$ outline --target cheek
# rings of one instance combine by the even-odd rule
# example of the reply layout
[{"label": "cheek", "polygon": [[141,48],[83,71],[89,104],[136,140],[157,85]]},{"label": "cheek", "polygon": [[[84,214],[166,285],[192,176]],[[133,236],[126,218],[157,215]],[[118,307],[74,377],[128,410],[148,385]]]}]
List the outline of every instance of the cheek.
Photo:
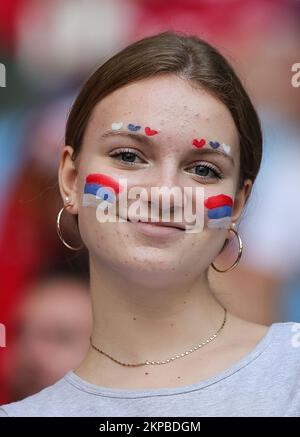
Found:
[{"label": "cheek", "polygon": [[109,203],[115,203],[118,196],[121,190],[121,186],[116,179],[109,175],[104,173],[93,173],[87,175],[85,181],[83,196],[82,202],[83,206],[95,206],[102,201],[106,201]]},{"label": "cheek", "polygon": [[[96,220],[101,222],[105,217],[103,214],[107,204],[110,208],[110,212],[116,216],[116,210],[115,208],[119,195],[124,187],[120,184],[118,179],[106,173],[91,173],[86,176],[83,190],[82,203],[82,207],[91,207]],[[228,229],[230,226],[234,200],[232,187],[224,187],[222,188],[214,186],[204,188],[203,201],[204,228],[215,229]],[[85,235],[89,234],[89,237],[100,230],[94,226],[95,222],[91,217],[90,213],[84,212],[81,216],[82,230]]]},{"label": "cheek", "polygon": [[234,200],[231,193],[219,191],[221,192],[211,194],[206,193],[209,195],[204,199],[205,222],[205,227],[212,229],[228,229],[230,226]]},{"label": "cheek", "polygon": [[100,245],[99,237],[103,238],[103,235],[110,234],[111,225],[109,227],[109,223],[103,223],[101,228],[98,222],[107,221],[107,215],[105,215],[105,211],[109,211],[109,215],[114,213],[117,199],[123,187],[119,184],[118,179],[107,173],[90,173],[86,175],[81,193],[79,219],[79,225],[81,236],[87,247],[91,247],[95,244]]}]

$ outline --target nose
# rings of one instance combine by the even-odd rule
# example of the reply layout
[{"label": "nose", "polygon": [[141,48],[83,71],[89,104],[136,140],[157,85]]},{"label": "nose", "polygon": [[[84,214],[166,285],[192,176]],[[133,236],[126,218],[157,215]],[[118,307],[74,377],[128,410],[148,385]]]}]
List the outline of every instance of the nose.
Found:
[{"label": "nose", "polygon": [[142,202],[148,202],[152,209],[159,214],[169,210],[170,214],[174,214],[176,210],[183,207],[184,203],[184,193],[181,176],[180,178],[178,167],[173,163],[169,162],[164,165],[161,165],[160,168],[155,171],[146,179],[144,181],[142,185],[143,189],[140,198]]}]

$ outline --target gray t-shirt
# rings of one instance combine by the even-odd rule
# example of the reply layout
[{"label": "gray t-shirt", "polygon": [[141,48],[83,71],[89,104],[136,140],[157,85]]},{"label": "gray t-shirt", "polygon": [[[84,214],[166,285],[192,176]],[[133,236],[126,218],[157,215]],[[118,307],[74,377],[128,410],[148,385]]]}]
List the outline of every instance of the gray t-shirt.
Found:
[{"label": "gray t-shirt", "polygon": [[173,388],[136,389],[134,390],[103,387],[88,383],[71,371],[53,385],[23,400],[5,405],[0,408],[0,416],[34,416],[43,417],[47,416],[98,417],[149,417],[210,416],[214,417],[221,416],[300,416],[300,322],[272,323],[265,335],[247,355],[225,370],[209,378],[190,385]]}]

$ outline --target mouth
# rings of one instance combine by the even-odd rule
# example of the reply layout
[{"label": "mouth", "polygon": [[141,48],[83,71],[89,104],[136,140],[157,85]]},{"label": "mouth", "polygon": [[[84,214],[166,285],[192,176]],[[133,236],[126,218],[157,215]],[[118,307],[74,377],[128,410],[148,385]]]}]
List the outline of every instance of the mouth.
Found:
[{"label": "mouth", "polygon": [[169,222],[157,222],[139,219],[137,220],[131,220],[127,218],[127,221],[134,224],[142,224],[159,227],[170,228],[176,229],[182,231],[183,231],[186,229],[185,225],[181,223]]}]

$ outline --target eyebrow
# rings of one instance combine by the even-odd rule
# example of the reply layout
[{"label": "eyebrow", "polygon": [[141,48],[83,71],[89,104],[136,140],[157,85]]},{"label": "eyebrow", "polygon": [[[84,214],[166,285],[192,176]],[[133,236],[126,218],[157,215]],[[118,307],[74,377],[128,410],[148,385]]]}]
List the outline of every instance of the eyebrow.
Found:
[{"label": "eyebrow", "polygon": [[101,138],[106,138],[112,136],[125,136],[130,138],[141,142],[148,145],[148,144],[152,143],[151,138],[144,135],[145,134],[137,133],[132,133],[122,130],[115,131],[113,130],[108,130],[101,135]]},{"label": "eyebrow", "polygon": [[217,155],[222,156],[230,160],[231,164],[235,167],[235,163],[233,158],[232,155],[230,155],[221,150],[219,150],[203,148],[204,149],[194,149],[195,153],[199,152],[199,154],[210,154],[213,156]]},{"label": "eyebrow", "polygon": [[[156,143],[152,142],[152,138],[148,137],[141,133],[135,132],[137,133],[132,133],[127,131],[121,130],[109,130],[104,132],[101,136],[101,138],[105,138],[113,136],[120,136],[120,137],[124,136],[148,145],[150,144],[154,145]],[[234,158],[230,155],[221,150],[211,149],[206,148],[200,149],[195,148],[192,150],[198,154],[210,154],[214,156],[217,155],[222,156],[228,159],[229,159],[233,166],[235,166]]]}]

